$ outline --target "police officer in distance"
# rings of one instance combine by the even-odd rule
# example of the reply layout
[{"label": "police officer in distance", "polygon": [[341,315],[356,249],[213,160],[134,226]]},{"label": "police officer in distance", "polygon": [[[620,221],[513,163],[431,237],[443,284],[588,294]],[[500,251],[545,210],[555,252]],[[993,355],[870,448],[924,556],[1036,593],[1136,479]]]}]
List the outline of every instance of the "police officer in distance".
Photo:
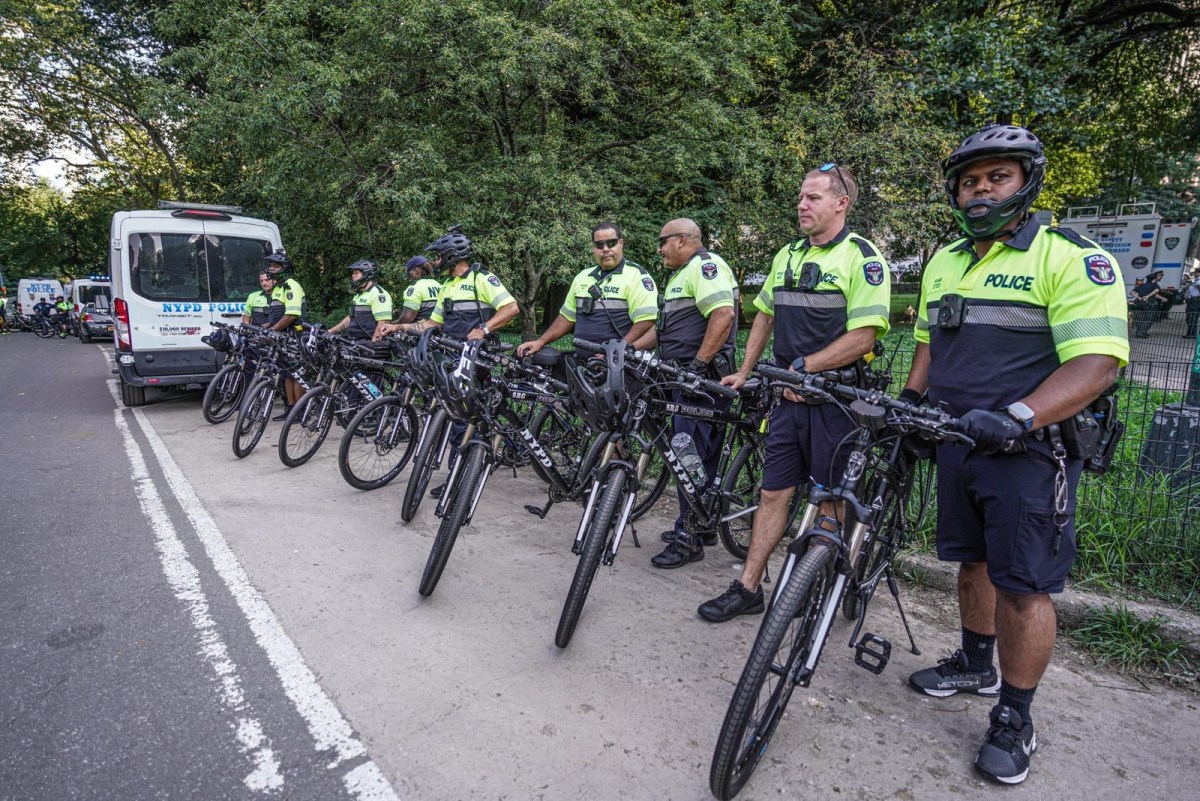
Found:
[{"label": "police officer in distance", "polygon": [[378,339],[384,326],[388,324],[392,316],[392,300],[390,294],[378,284],[378,266],[369,260],[360,260],[349,266],[351,291],[355,292],[348,315],[329,329],[330,333],[339,334],[345,331],[350,338],[358,340]]},{"label": "police officer in distance", "polygon": [[522,357],[537,353],[546,345],[573,331],[579,339],[600,343],[615,339],[623,339],[631,345],[653,329],[657,316],[657,289],[653,279],[644,267],[624,259],[622,231],[616,223],[605,221],[595,225],[591,233],[592,254],[598,266],[586,268],[575,277],[557,317],[540,337],[520,344],[516,353]]},{"label": "police officer in distance", "polygon": [[[283,331],[302,319],[306,310],[305,293],[301,286],[291,275],[293,265],[283,249],[278,249],[264,258],[265,269],[274,286],[270,297],[268,327],[277,331]],[[283,411],[272,419],[277,421],[284,420],[288,412],[303,394],[304,388],[292,378],[285,378],[285,406]]]},{"label": "police officer in distance", "polygon": [[[937,445],[938,496],[937,546],[939,559],[960,562],[959,583],[962,647],[952,657],[909,677],[911,686],[937,698],[965,691],[999,699],[974,764],[980,773],[997,782],[1013,785],[1024,780],[1037,745],[1030,713],[1034,693],[1051,658],[1055,639],[1055,610],[1049,594],[1061,591],[1076,551],[1073,517],[1082,461],[1065,454],[1062,446],[1072,419],[1112,384],[1129,354],[1123,283],[1115,258],[1072,231],[1042,227],[1028,210],[1042,187],[1046,164],[1042,145],[1028,129],[994,124],[968,137],[942,162],[952,213],[966,237],[937,252],[923,274],[913,365],[902,396],[912,400],[928,390],[930,402],[944,404],[976,442],[974,450],[955,444]],[[1024,453],[1002,453],[1012,439],[1023,442]],[[1001,677],[991,662],[998,647]]]},{"label": "police officer in distance", "polygon": [[[873,243],[849,230],[845,220],[857,197],[858,187],[851,171],[832,162],[806,174],[796,209],[802,237],[783,247],[774,257],[768,277],[755,303],[757,310],[740,370],[721,382],[736,388],[746,381],[773,333],[775,365],[815,373],[856,366],[889,329],[890,285],[886,263]],[[836,484],[845,466],[846,454],[839,446],[855,425],[836,405],[811,405],[787,390],[771,413],[765,451],[760,504],[754,517],[749,550],[740,578],[723,594],[699,606],[698,613],[709,622],[724,622],[742,614],[758,614],[764,610],[764,594],[760,585],[768,560],[785,533],[791,499],[796,488],[810,479],[827,487]],[[838,531],[843,520],[841,504],[823,502],[817,524],[829,530]]]},{"label": "police officer in distance", "polygon": [[65,338],[68,334],[69,313],[72,305],[62,295],[58,295],[54,307],[54,311],[59,338]]},{"label": "police officer in distance", "polygon": [[[719,379],[732,369],[737,323],[736,306],[738,292],[734,275],[724,260],[704,249],[699,227],[692,219],[680,218],[665,223],[659,235],[659,249],[664,265],[671,273],[664,291],[664,302],[659,331],[650,330],[634,343],[637,349],[650,349],[657,342],[660,359],[676,361],[694,371]],[[672,531],[662,534],[668,546],[650,560],[655,567],[671,570],[704,558],[704,542],[686,529],[689,506],[682,491],[678,490],[680,511]],[[721,445],[720,428],[710,422],[675,415],[672,422],[672,434],[688,433],[692,438],[705,468],[706,487],[714,480]],[[682,391],[675,390],[675,401],[683,402]],[[726,406],[729,399],[717,399],[716,406]]]},{"label": "police officer in distance", "polygon": [[257,278],[261,289],[253,292],[248,295],[245,302],[241,324],[262,327],[269,325],[270,315],[270,298],[275,285],[273,280],[266,270],[262,270]]}]

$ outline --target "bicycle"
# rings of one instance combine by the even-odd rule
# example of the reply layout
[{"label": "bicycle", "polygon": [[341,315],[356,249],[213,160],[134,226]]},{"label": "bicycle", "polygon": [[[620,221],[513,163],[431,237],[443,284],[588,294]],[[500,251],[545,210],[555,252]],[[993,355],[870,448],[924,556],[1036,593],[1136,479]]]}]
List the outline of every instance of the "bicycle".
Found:
[{"label": "bicycle", "polygon": [[31,323],[31,329],[37,337],[45,339],[52,338],[55,334],[55,326],[48,317],[38,314],[34,318]]},{"label": "bicycle", "polygon": [[[577,348],[603,354],[604,378],[586,372],[595,369],[592,359],[569,374],[572,402],[582,418],[594,429],[607,432],[606,446],[593,477],[592,491],[572,549],[579,557],[555,635],[555,645],[564,649],[572,638],[599,564],[614,563],[626,525],[631,525],[631,512],[638,480],[654,452],[666,463],[689,505],[686,529],[695,536],[717,531],[723,518],[728,517],[729,500],[718,492],[704,492],[696,479],[684,466],[668,440],[671,415],[687,416],[730,425],[744,417],[739,409],[715,409],[715,395],[730,399],[755,397],[759,383],[748,383],[740,392],[667,363],[647,352],[634,351],[619,340],[602,345],[575,339]],[[721,487],[734,453],[732,442],[725,442],[712,484]],[[642,450],[636,462],[615,457],[620,442],[638,443]],[[705,406],[672,399],[665,390],[679,388],[685,396],[708,400]]]},{"label": "bicycle", "polygon": [[250,454],[259,442],[269,420],[274,401],[283,388],[284,379],[291,377],[306,391],[311,388],[307,371],[299,355],[295,337],[290,333],[263,331],[262,335],[269,341],[268,351],[261,360],[256,376],[245,393],[238,414],[232,445],[233,453],[239,458],[244,458]]},{"label": "bicycle", "polygon": [[[396,380],[388,374],[396,365],[375,358],[377,350],[368,343],[354,341],[324,332],[320,326],[313,326],[307,334],[301,352],[315,378],[311,385],[287,414],[280,435],[278,451],[281,462],[288,467],[297,467],[307,462],[323,444],[334,422],[345,428],[364,406],[393,393]],[[415,415],[400,417],[401,431],[410,439],[415,422]]]},{"label": "bicycle", "polygon": [[[847,644],[855,650],[855,663],[878,676],[889,662],[892,644],[869,631],[859,640],[869,605],[879,584],[885,582],[894,598],[913,654],[919,654],[900,601],[892,564],[907,535],[917,524],[928,496],[928,482],[916,522],[909,517],[908,506],[916,475],[903,435],[919,431],[933,440],[953,440],[972,445],[973,441],[956,430],[957,421],[941,409],[915,406],[886,396],[881,389],[863,390],[826,378],[763,365],[757,371],[778,386],[788,386],[810,398],[839,404],[858,424],[847,438],[850,443],[847,465],[836,488],[813,487],[801,520],[801,535],[790,544],[770,603],[723,721],[710,769],[710,790],[722,801],[733,798],[746,784],[766,750],[796,686],[809,686],[840,606],[844,615],[856,621]],[[844,501],[845,517],[835,532],[816,525],[821,502]]]},{"label": "bicycle", "polygon": [[218,424],[225,421],[238,410],[248,383],[248,376],[253,374],[255,361],[250,355],[251,349],[250,339],[252,329],[248,329],[240,335],[234,333],[236,327],[213,321],[216,331],[203,337],[202,341],[225,355],[225,362],[206,387],[201,408],[204,419],[211,424]]}]

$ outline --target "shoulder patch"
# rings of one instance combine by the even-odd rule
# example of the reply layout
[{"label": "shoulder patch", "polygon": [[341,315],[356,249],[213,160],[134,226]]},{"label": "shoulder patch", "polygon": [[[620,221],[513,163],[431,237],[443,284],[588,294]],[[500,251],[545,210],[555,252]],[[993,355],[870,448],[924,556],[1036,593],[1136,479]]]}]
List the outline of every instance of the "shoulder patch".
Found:
[{"label": "shoulder patch", "polygon": [[498,277],[494,275],[489,274],[487,277],[487,282],[495,287],[500,287],[501,283]]},{"label": "shoulder patch", "polygon": [[871,244],[871,243],[866,240],[856,236],[850,236],[851,240],[855,243],[864,257],[872,257],[879,256],[877,252]]},{"label": "shoulder patch", "polygon": [[1116,273],[1109,259],[1104,254],[1094,254],[1083,258],[1088,279],[1098,285],[1110,285],[1116,282]]},{"label": "shoulder patch", "polygon": [[710,280],[715,279],[718,273],[718,267],[715,262],[706,262],[701,265],[701,273],[704,278]]},{"label": "shoulder patch", "polygon": [[1073,230],[1056,227],[1049,227],[1047,231],[1061,236],[1079,247],[1089,249],[1098,247],[1098,245],[1092,242]]},{"label": "shoulder patch", "polygon": [[642,284],[646,290],[651,291],[655,291],[656,288],[652,278],[647,275],[642,278]]},{"label": "shoulder patch", "polygon": [[885,272],[884,267],[882,263],[878,261],[872,261],[867,263],[863,266],[863,270],[866,281],[871,285],[876,286],[880,285],[884,282]]}]

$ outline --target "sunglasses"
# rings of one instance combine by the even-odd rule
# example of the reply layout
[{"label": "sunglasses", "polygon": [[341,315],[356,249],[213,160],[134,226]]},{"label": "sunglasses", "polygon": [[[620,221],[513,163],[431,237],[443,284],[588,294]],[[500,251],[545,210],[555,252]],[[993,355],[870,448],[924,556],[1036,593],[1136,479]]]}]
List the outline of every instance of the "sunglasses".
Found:
[{"label": "sunglasses", "polygon": [[593,247],[598,250],[615,248],[622,240],[618,238],[611,238],[613,239],[599,240],[593,240]]},{"label": "sunglasses", "polygon": [[826,173],[834,170],[839,180],[842,185],[845,195],[849,196],[849,192],[848,185],[836,162],[829,162],[822,165],[817,169],[821,172]]},{"label": "sunglasses", "polygon": [[686,233],[678,232],[665,235],[658,237],[658,242],[660,248],[666,245],[672,238],[682,236],[686,236]]}]

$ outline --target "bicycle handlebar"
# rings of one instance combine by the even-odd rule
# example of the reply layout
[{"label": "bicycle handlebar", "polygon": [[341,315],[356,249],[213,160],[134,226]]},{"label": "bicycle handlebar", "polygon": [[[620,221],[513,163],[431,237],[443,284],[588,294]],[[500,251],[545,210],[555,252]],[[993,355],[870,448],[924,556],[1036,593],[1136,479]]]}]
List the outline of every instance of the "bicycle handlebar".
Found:
[{"label": "bicycle handlebar", "polygon": [[[693,391],[701,391],[729,398],[737,398],[740,392],[681,367],[677,367],[660,359],[649,351],[638,351],[626,344],[626,353],[633,361],[665,375]],[[605,349],[604,345],[576,338],[573,342],[578,349],[594,353],[603,353]]]}]

